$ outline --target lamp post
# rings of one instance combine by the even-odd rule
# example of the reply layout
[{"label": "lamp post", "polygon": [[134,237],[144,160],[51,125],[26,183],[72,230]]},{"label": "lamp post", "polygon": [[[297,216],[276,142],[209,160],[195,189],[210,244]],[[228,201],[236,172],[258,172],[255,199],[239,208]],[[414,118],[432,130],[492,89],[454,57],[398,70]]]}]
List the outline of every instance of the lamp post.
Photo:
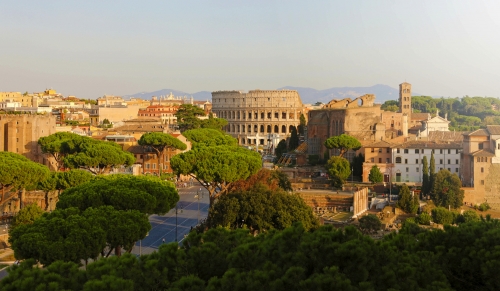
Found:
[{"label": "lamp post", "polygon": [[198,225],[200,222],[200,206],[199,208],[200,204],[199,205],[200,201],[200,192],[203,198],[203,193],[201,188],[198,189],[200,190],[198,190],[196,195],[195,196],[196,200],[197,198],[198,206],[198,211],[197,215]]},{"label": "lamp post", "polygon": [[178,242],[178,217],[179,209],[181,214],[183,211],[182,207],[180,207],[179,208],[178,203],[175,208],[176,219],[175,236],[175,241]]}]

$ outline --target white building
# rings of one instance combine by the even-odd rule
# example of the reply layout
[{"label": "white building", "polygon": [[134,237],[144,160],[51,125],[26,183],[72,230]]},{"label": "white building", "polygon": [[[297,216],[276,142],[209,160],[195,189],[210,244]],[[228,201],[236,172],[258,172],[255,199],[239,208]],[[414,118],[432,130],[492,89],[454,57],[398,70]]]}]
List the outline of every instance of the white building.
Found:
[{"label": "white building", "polygon": [[447,131],[445,132],[449,131],[449,125],[450,121],[447,120],[447,113],[444,118],[440,117],[438,112],[435,117],[434,117],[422,122],[422,128],[417,135],[421,138],[428,137],[430,132],[437,131],[442,132]]},{"label": "white building", "polygon": [[452,173],[460,174],[461,153],[463,148],[462,143],[440,143],[425,141],[411,141],[398,145],[392,147],[393,165],[395,165],[390,169],[391,180],[394,182],[422,182],[423,157],[426,156],[429,167],[430,165],[431,153],[434,152],[435,168],[436,173],[442,169],[447,169]]}]

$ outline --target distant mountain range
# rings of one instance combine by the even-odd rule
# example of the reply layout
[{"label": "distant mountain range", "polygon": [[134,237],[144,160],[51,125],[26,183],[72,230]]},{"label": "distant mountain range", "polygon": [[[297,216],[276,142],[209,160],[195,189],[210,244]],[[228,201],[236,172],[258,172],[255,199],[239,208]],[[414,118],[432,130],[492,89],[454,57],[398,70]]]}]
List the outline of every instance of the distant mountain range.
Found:
[{"label": "distant mountain range", "polygon": [[[338,87],[322,90],[312,89],[314,88],[286,86],[277,89],[284,89],[297,90],[303,103],[307,104],[309,103],[313,104],[317,102],[327,103],[333,99],[355,98],[367,94],[376,94],[376,103],[382,103],[389,100],[397,100],[399,96],[399,90],[386,85],[379,84],[369,87]],[[194,93],[188,93],[172,89],[164,89],[159,91],[149,92],[144,92],[122,96],[125,97],[135,97],[148,100],[153,96],[166,96],[171,93],[176,96],[185,96],[192,97],[196,100],[211,100],[211,91],[202,91]],[[413,93],[412,95],[417,96],[421,94]]]}]

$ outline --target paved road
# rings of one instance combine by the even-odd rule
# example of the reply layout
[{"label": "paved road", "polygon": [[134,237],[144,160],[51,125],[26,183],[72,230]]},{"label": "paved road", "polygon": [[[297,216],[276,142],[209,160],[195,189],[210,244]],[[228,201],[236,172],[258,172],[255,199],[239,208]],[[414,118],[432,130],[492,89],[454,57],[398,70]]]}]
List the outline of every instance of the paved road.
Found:
[{"label": "paved road", "polygon": [[[137,254],[148,254],[157,250],[162,243],[164,238],[166,243],[176,242],[176,225],[177,227],[177,239],[180,243],[186,234],[188,234],[191,228],[198,224],[198,217],[202,220],[207,217],[209,202],[208,191],[199,185],[186,188],[182,188],[178,189],[180,197],[178,204],[177,223],[176,222],[176,213],[175,208],[163,216],[155,215],[151,215],[149,219],[152,226],[148,236],[134,246],[132,253]],[[198,192],[202,193],[198,205],[198,199],[195,197]]]}]

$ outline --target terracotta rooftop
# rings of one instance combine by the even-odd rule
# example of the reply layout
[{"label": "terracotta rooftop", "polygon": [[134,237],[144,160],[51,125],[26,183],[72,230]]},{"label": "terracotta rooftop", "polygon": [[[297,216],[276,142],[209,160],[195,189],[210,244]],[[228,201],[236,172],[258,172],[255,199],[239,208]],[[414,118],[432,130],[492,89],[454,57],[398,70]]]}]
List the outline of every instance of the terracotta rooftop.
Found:
[{"label": "terracotta rooftop", "polygon": [[463,140],[463,135],[469,133],[469,132],[446,131],[445,131],[430,131],[429,133],[428,140],[431,141],[445,141],[462,142]]},{"label": "terracotta rooftop", "polygon": [[468,134],[470,136],[488,136],[490,135],[488,131],[485,129],[480,129],[476,130]]},{"label": "terracotta rooftop", "polygon": [[411,119],[414,120],[427,120],[430,116],[430,114],[428,113],[411,113]]},{"label": "terracotta rooftop", "polygon": [[487,149],[483,149],[476,151],[470,154],[473,156],[478,157],[494,157],[495,155],[495,154]]},{"label": "terracotta rooftop", "polygon": [[493,135],[500,135],[500,125],[488,125],[486,126],[489,133]]},{"label": "terracotta rooftop", "polygon": [[384,148],[389,147],[389,148],[395,145],[395,144],[387,142],[387,141],[382,140],[369,144],[368,144],[364,147],[373,148]]}]

